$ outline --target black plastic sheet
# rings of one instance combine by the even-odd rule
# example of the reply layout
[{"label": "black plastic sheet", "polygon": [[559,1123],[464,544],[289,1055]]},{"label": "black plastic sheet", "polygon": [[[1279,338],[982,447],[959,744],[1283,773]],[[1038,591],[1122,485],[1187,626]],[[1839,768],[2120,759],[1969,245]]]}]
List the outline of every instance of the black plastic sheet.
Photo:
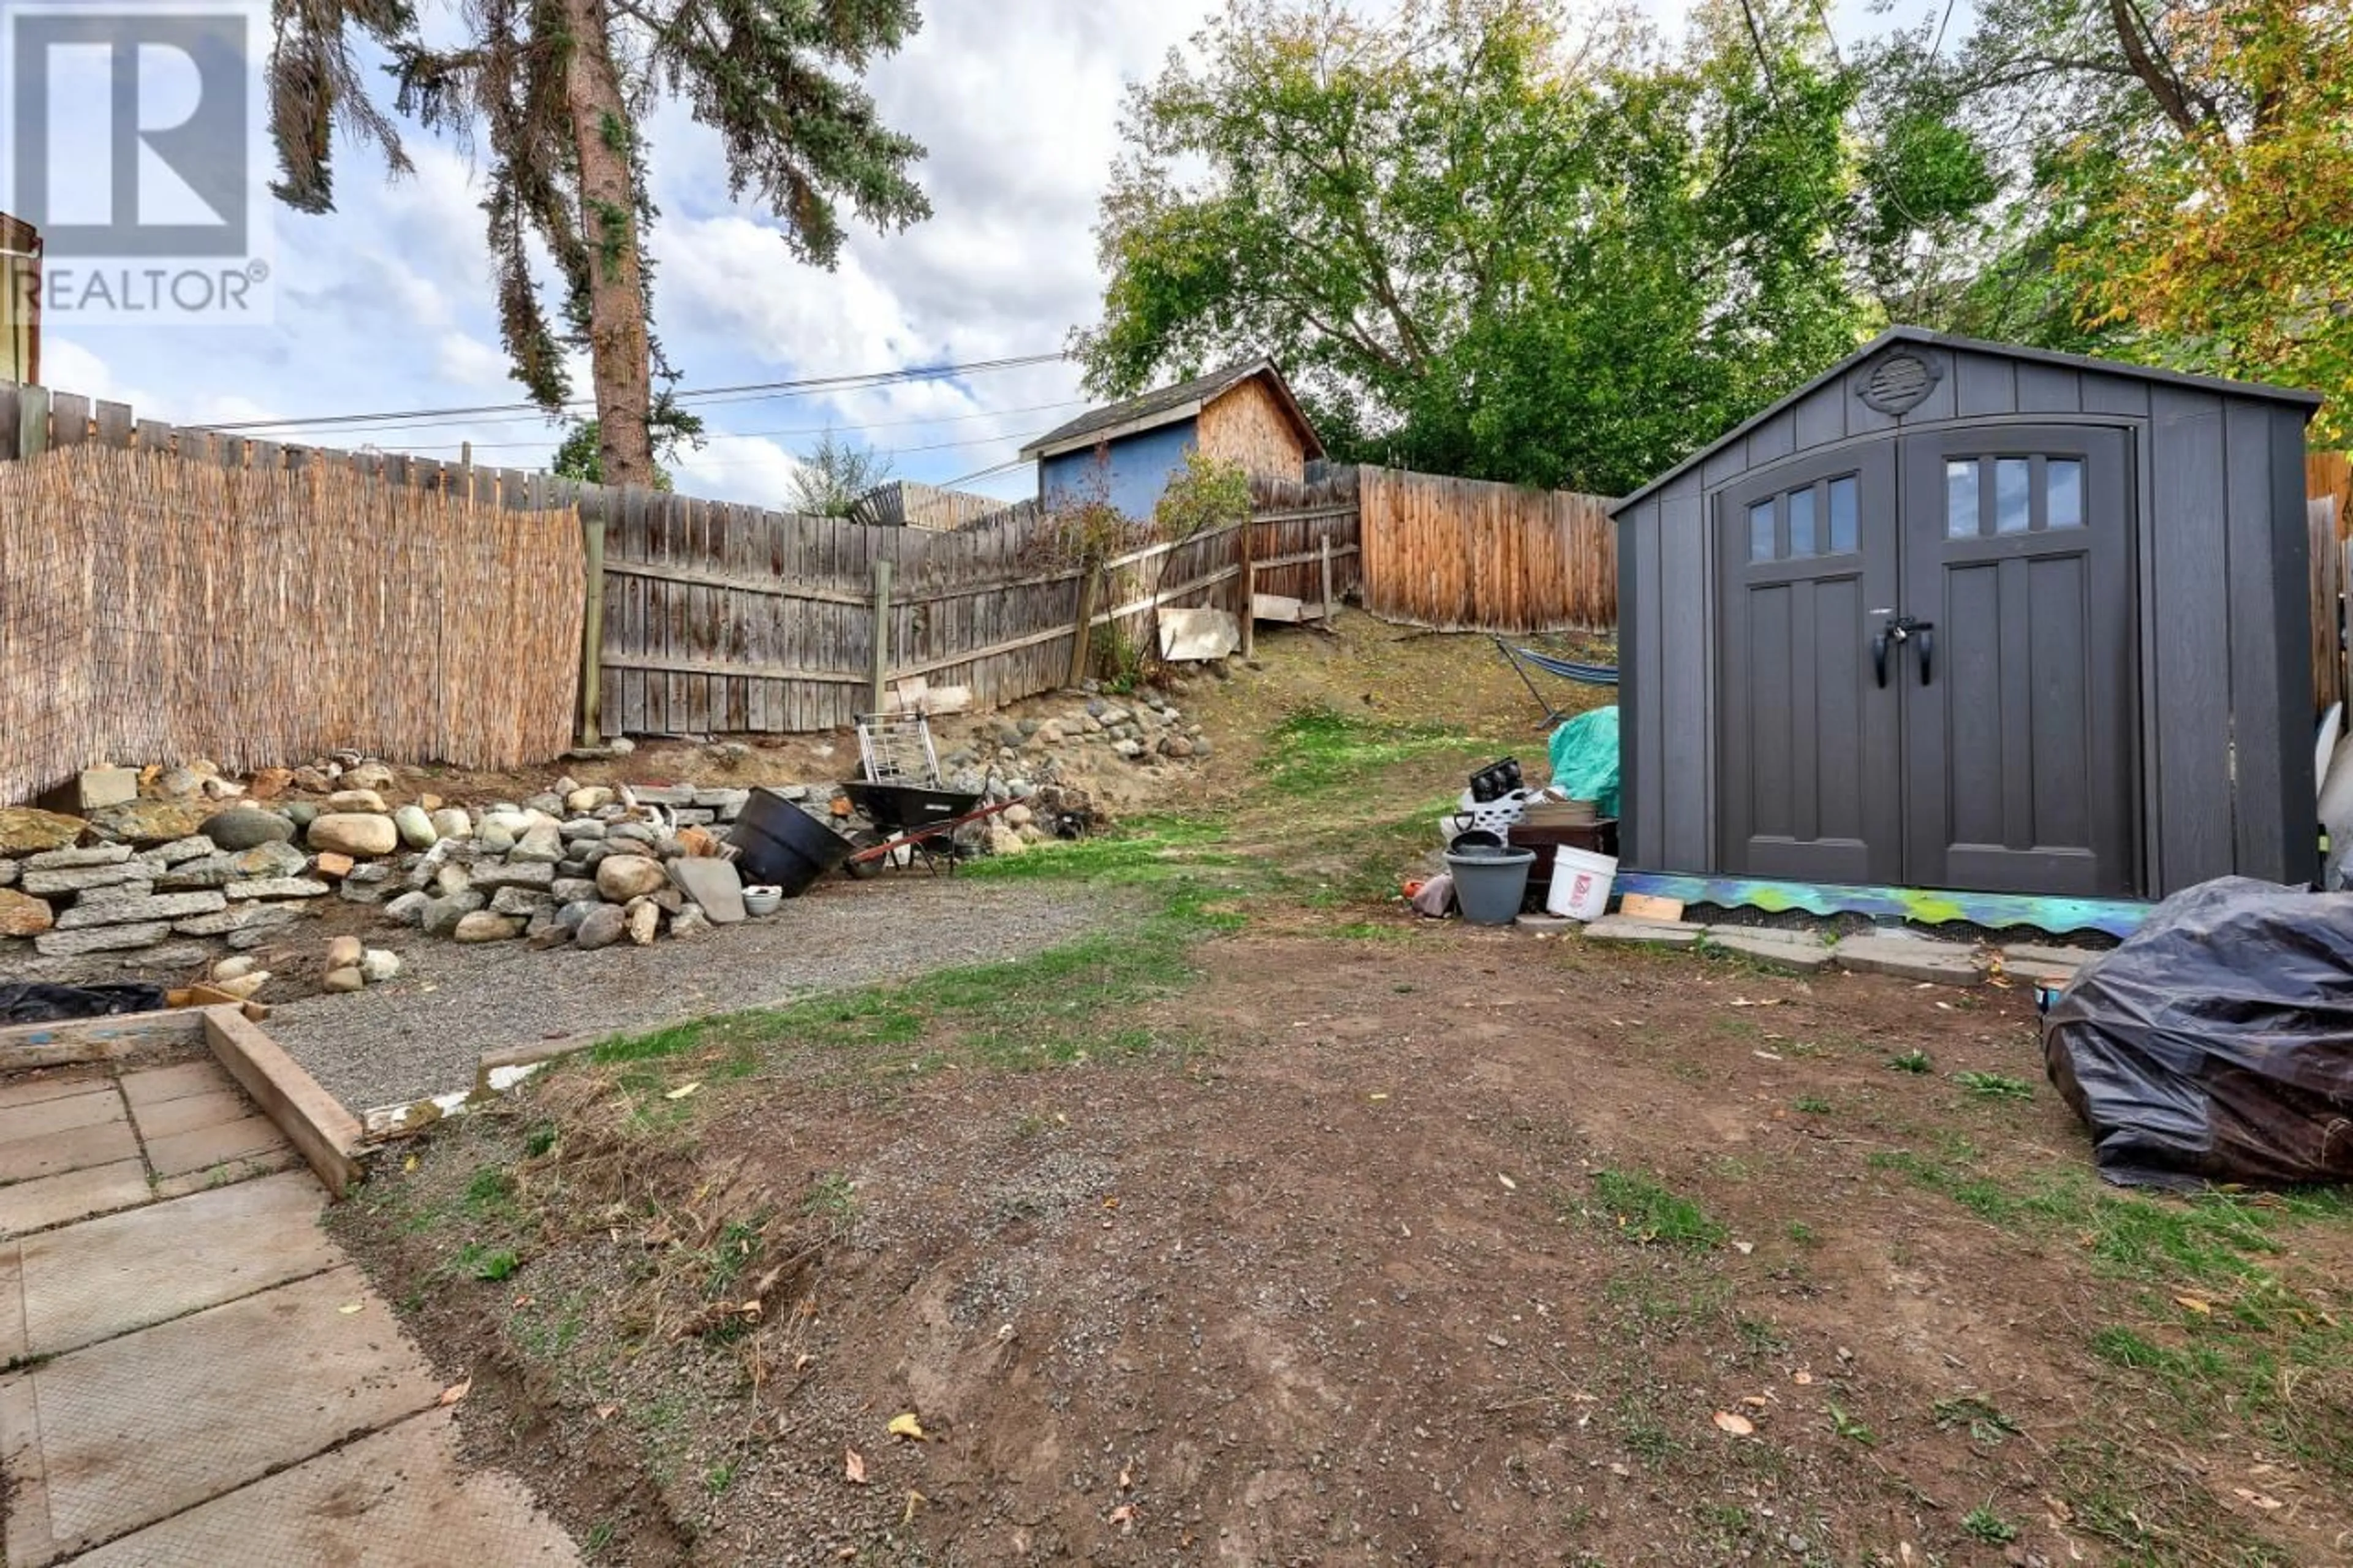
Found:
[{"label": "black plastic sheet", "polygon": [[150,984],[126,984],[81,986],[44,984],[0,984],[0,1025],[53,1022],[160,1010],[167,1004],[164,990]]},{"label": "black plastic sheet", "polygon": [[2050,1079],[2091,1131],[2099,1173],[2115,1184],[2192,1190],[2207,1183],[2286,1184],[2353,1181],[2353,894],[2316,893],[2232,877],[2199,885],[2163,902],[2135,935],[2081,971],[2043,1020],[2044,1054]]}]

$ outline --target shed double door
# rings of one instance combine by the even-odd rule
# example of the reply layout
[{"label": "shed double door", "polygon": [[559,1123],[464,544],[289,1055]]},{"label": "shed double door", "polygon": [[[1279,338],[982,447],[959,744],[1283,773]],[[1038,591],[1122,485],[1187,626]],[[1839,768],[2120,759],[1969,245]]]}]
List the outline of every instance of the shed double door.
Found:
[{"label": "shed double door", "polygon": [[1719,497],[1719,857],[1726,874],[1781,879],[2087,897],[2135,895],[2136,696],[2130,470],[2125,434],[2103,427],[2018,426],[1936,430],[1801,458],[1729,486]]}]

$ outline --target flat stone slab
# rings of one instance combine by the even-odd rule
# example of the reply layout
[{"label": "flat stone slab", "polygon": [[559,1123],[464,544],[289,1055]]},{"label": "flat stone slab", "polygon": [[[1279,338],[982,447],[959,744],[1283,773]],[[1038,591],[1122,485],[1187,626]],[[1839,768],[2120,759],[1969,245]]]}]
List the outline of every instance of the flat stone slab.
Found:
[{"label": "flat stone slab", "polygon": [[2021,963],[2074,969],[2099,956],[2099,952],[2025,942],[2004,944],[2000,949],[2006,966]]},{"label": "flat stone slab", "polygon": [[143,1106],[185,1096],[236,1090],[236,1081],[213,1060],[201,1060],[137,1070],[124,1074],[120,1080],[122,1093],[136,1111]]},{"label": "flat stone slab", "polygon": [[140,1150],[128,1118],[118,1114],[112,1120],[15,1140],[0,1145],[0,1182],[21,1182],[139,1157]]},{"label": "flat stone slab", "polygon": [[1704,928],[1697,924],[1632,920],[1620,916],[1609,916],[1585,926],[1582,935],[1588,940],[1647,944],[1686,949],[1694,945],[1704,932]]},{"label": "flat stone slab", "polygon": [[167,923],[151,923],[101,926],[86,930],[42,932],[34,939],[37,952],[45,956],[75,956],[97,952],[120,951],[153,945],[170,935],[173,928]]},{"label": "flat stone slab", "polygon": [[56,929],[61,931],[188,918],[222,911],[225,907],[224,896],[217,891],[198,890],[169,893],[133,892],[119,898],[86,897],[56,917]]},{"label": "flat stone slab", "polygon": [[133,1108],[133,1120],[142,1138],[149,1142],[248,1118],[255,1113],[254,1104],[232,1086],[157,1101],[146,1102]]},{"label": "flat stone slab", "polygon": [[21,1258],[21,1296],[26,1345],[31,1353],[54,1355],[333,1268],[343,1257],[316,1222],[326,1198],[318,1182],[304,1171],[206,1191],[26,1238],[13,1247]]},{"label": "flat stone slab", "polygon": [[[7,1561],[31,1568],[154,1524],[432,1405],[441,1385],[355,1268],[347,1266],[47,1361],[0,1384],[0,1461],[9,1489]],[[235,1552],[224,1562],[270,1562],[252,1552]],[[280,1561],[329,1561],[310,1551]]]},{"label": "flat stone slab", "polygon": [[101,1081],[83,1087],[82,1091],[24,1105],[0,1108],[0,1145],[120,1120],[123,1113],[122,1101],[111,1084]]},{"label": "flat stone slab", "polygon": [[669,868],[671,880],[707,914],[715,925],[738,923],[746,919],[740,875],[733,863],[714,858],[683,857],[671,862]]},{"label": "flat stone slab", "polygon": [[0,1108],[28,1105],[111,1087],[103,1069],[85,1068],[69,1068],[32,1075],[0,1086]]},{"label": "flat stone slab", "polygon": [[1985,977],[1975,960],[1973,950],[1961,944],[1915,938],[1861,935],[1841,939],[1834,950],[1837,962],[1844,968],[1860,973],[1875,973],[1920,983],[1963,986],[1980,984]]},{"label": "flat stone slab", "polygon": [[77,1559],[73,1568],[157,1568],[164,1564],[301,1563],[396,1565],[438,1563],[546,1568],[582,1561],[564,1530],[534,1505],[523,1486],[503,1472],[466,1473],[458,1458],[454,1415],[435,1409],[224,1496]]},{"label": "flat stone slab", "polygon": [[1708,927],[1706,933],[1708,943],[1760,963],[1800,973],[1813,973],[1829,966],[1833,962],[1831,950],[1810,933],[1767,929],[1729,927]]},{"label": "flat stone slab", "polygon": [[146,1141],[147,1160],[159,1178],[179,1176],[220,1168],[226,1176],[233,1167],[287,1148],[289,1143],[273,1121],[248,1107],[243,1117],[230,1122],[206,1125],[165,1138]]},{"label": "flat stone slab", "polygon": [[142,1161],[133,1158],[0,1187],[0,1235],[14,1236],[144,1204],[152,1198],[146,1170]]}]

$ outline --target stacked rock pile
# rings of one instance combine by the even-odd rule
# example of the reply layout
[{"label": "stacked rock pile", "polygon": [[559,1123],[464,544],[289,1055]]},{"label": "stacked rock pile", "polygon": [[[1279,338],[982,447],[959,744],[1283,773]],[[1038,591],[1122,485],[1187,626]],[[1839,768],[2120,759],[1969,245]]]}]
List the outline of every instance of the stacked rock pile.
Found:
[{"label": "stacked rock pile", "polygon": [[[670,868],[681,858],[709,858],[750,796],[748,788],[584,786],[568,778],[525,800],[473,810],[424,795],[395,806],[385,796],[399,781],[390,766],[352,756],[301,770],[266,770],[243,785],[203,768],[151,771],[145,788],[197,781],[182,795],[114,799],[79,816],[26,807],[0,810],[0,936],[28,938],[44,956],[137,951],[174,936],[224,939],[233,949],[253,948],[300,918],[307,904],[330,898],[381,907],[385,919],[466,942],[526,939],[592,948],[702,930],[713,914],[682,893]],[[721,865],[695,879],[730,920],[743,917],[729,899],[733,868]],[[371,979],[365,952],[332,968]],[[790,785],[780,793],[805,801],[808,790]],[[83,796],[108,795],[109,779]],[[280,798],[302,789],[318,799]]]}]

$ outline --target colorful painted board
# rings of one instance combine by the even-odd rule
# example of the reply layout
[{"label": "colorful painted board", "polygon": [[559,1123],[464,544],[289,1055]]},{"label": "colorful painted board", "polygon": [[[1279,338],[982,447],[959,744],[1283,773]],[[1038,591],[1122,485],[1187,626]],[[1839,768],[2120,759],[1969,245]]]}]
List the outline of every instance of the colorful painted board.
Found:
[{"label": "colorful painted board", "polygon": [[2023,926],[2055,934],[2093,930],[2123,939],[2139,928],[2153,906],[2131,901],[1967,892],[1880,886],[1855,886],[1623,871],[1615,878],[1617,891],[1728,907],[1752,907],[1769,911],[1800,910],[1817,915],[1856,913],[1935,924],[1967,922],[1989,928]]}]

